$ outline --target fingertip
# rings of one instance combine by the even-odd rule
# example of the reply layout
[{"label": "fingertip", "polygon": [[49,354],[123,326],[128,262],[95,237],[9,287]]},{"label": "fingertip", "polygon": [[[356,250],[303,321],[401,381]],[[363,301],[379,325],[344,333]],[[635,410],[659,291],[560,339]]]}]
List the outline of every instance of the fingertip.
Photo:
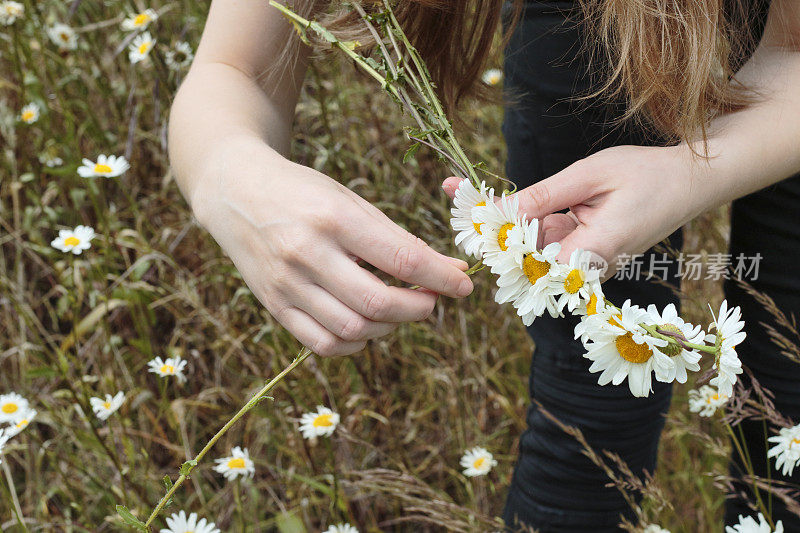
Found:
[{"label": "fingertip", "polygon": [[469,277],[462,280],[456,292],[458,297],[465,297],[469,295],[474,289],[474,285]]},{"label": "fingertip", "polygon": [[447,195],[452,199],[453,199],[458,188],[461,182],[461,178],[455,177],[449,177],[442,182],[442,188]]}]

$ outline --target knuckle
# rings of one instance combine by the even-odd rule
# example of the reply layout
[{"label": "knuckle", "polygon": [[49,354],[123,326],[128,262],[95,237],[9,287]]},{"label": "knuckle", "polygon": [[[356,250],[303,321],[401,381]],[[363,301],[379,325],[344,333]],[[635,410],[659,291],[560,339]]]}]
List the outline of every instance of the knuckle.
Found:
[{"label": "knuckle", "polygon": [[305,262],[308,259],[310,251],[314,249],[314,240],[312,232],[306,229],[299,229],[283,234],[277,236],[281,253],[285,261],[293,264]]},{"label": "knuckle", "polygon": [[312,343],[311,350],[315,354],[325,357],[336,355],[339,343],[331,336],[323,336],[318,338]]},{"label": "knuckle", "polygon": [[418,246],[414,245],[402,245],[395,252],[393,260],[394,267],[398,277],[405,278],[416,272],[420,265],[422,260],[422,255]]},{"label": "knuckle", "polygon": [[546,208],[550,201],[550,193],[549,188],[545,185],[540,183],[532,186],[526,189],[526,198],[531,208],[535,210],[537,213]]},{"label": "knuckle", "polygon": [[387,301],[386,295],[383,291],[377,290],[366,294],[365,293],[363,304],[363,315],[373,320],[377,320],[381,318],[385,312]]},{"label": "knuckle", "polygon": [[357,341],[362,339],[366,326],[365,320],[359,316],[353,316],[344,323],[337,333],[339,337],[346,341]]}]

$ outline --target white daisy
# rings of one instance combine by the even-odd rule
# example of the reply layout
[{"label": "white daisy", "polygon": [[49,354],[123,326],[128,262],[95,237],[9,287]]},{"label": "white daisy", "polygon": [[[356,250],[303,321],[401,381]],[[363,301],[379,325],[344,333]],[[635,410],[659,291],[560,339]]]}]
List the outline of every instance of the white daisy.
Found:
[{"label": "white daisy", "polygon": [[334,431],[338,424],[340,419],[339,415],[328,408],[323,406],[318,406],[316,411],[303,414],[300,420],[300,430],[304,438],[308,439],[320,436],[330,436]]},{"label": "white daisy", "polygon": [[19,118],[23,123],[30,124],[34,123],[40,118],[40,107],[36,102],[31,102],[23,107],[20,113]]},{"label": "white daisy", "polygon": [[6,0],[6,1],[0,2],[0,24],[7,25],[7,26],[13,24],[16,20],[24,15],[24,5],[18,2]]},{"label": "white daisy", "polygon": [[697,413],[702,417],[709,417],[713,416],[717,409],[723,406],[729,399],[727,396],[719,394],[717,390],[705,384],[699,389],[689,391],[689,407],[691,412]]},{"label": "white daisy", "polygon": [[460,461],[460,465],[464,468],[463,474],[469,477],[483,476],[489,473],[493,467],[497,465],[497,461],[494,459],[492,454],[482,447],[475,447],[465,452]]},{"label": "white daisy", "polygon": [[488,266],[492,267],[491,271],[495,274],[499,273],[495,268],[500,259],[508,249],[510,244],[509,240],[516,231],[518,240],[524,238],[521,234],[523,217],[519,214],[519,198],[515,195],[510,197],[503,193],[499,205],[493,200],[484,205],[478,205],[472,209],[472,218],[480,229],[482,244],[483,262]]},{"label": "white daisy", "polygon": [[192,63],[194,56],[193,50],[192,49],[188,42],[181,41],[176,44],[174,48],[169,50],[165,54],[165,62],[168,67],[173,70],[180,70],[187,67]]},{"label": "white daisy", "polygon": [[207,522],[206,518],[198,519],[197,513],[192,513],[187,517],[182,509],[179,513],[174,513],[166,519],[167,528],[162,528],[159,533],[220,533],[214,522]]},{"label": "white daisy", "polygon": [[783,533],[784,529],[781,520],[776,523],[776,527],[774,531],[770,528],[769,524],[760,512],[758,515],[758,522],[752,517],[745,517],[739,514],[739,523],[733,526],[728,526],[724,529],[726,533]]},{"label": "white daisy", "polygon": [[60,166],[63,164],[63,159],[51,153],[42,153],[39,157],[39,161],[47,167],[52,168]]},{"label": "white daisy", "polygon": [[351,525],[347,523],[341,523],[339,524],[331,525],[322,533],[359,533],[358,529]]},{"label": "white daisy", "polygon": [[[679,346],[675,344],[669,344],[659,350],[671,358],[674,365],[667,368],[663,372],[659,373],[660,368],[656,368],[656,377],[660,381],[669,383],[675,381],[685,383],[687,379],[687,369],[695,372],[700,370],[699,362],[702,355],[696,350]],[[678,314],[675,305],[671,303],[664,308],[663,312],[659,313],[656,306],[651,303],[646,310],[661,331],[682,335],[687,342],[694,344],[702,344],[706,334],[700,328],[684,321]]]},{"label": "white daisy", "polygon": [[710,380],[710,384],[718,387],[720,393],[730,397],[733,392],[733,386],[737,380],[737,375],[743,373],[742,364],[734,348],[746,338],[746,333],[741,331],[745,325],[741,318],[741,310],[738,306],[728,310],[727,301],[723,300],[720,310],[713,323],[709,326],[709,330],[716,330],[716,334],[709,333],[706,337],[706,342],[719,344],[721,354],[713,366],[719,370],[717,376]]},{"label": "white daisy", "polygon": [[107,156],[102,154],[98,156],[96,163],[86,158],[82,160],[82,165],[77,170],[78,175],[85,178],[96,177],[105,177],[110,178],[119,176],[126,172],[130,167],[128,161],[122,156],[109,155]]},{"label": "white daisy", "polygon": [[492,69],[488,69],[483,73],[482,77],[482,81],[486,84],[490,86],[495,86],[501,83],[503,76],[503,72],[499,69],[494,68]]},{"label": "white daisy", "polygon": [[776,457],[776,468],[781,469],[783,476],[791,476],[795,467],[800,465],[800,424],[791,428],[781,428],[778,436],[769,437],[768,441],[776,444],[768,452],[768,458]]},{"label": "white daisy", "polygon": [[117,411],[124,401],[125,397],[124,393],[120,391],[112,397],[110,394],[106,394],[104,399],[97,397],[90,398],[90,404],[95,414],[99,419],[104,420],[108,419],[110,415]]},{"label": "white daisy", "polygon": [[652,389],[652,372],[659,367],[668,367],[674,364],[668,356],[662,353],[659,349],[665,346],[668,342],[650,336],[641,324],[653,325],[652,319],[646,311],[632,304],[627,299],[619,313],[606,322],[593,323],[594,329],[588,332],[587,353],[583,356],[593,362],[589,370],[593,373],[602,371],[597,382],[601,385],[612,383],[617,386],[627,378],[631,393],[638,397],[647,397]]},{"label": "white daisy", "polygon": [[473,208],[486,205],[493,196],[493,190],[486,188],[485,182],[481,182],[479,191],[475,188],[470,179],[463,179],[456,191],[454,199],[454,206],[451,210],[451,225],[456,232],[455,244],[463,247],[466,254],[479,258],[481,257],[483,244],[480,225],[475,222],[472,215]]},{"label": "white daisy", "polygon": [[76,255],[80,255],[85,250],[91,248],[91,241],[95,235],[94,229],[88,226],[79,225],[72,230],[63,229],[59,231],[59,235],[51,242],[51,246],[65,253],[70,252]]},{"label": "white daisy", "polygon": [[152,50],[156,42],[149,32],[144,32],[143,34],[137,35],[129,47],[129,58],[132,64],[138,63],[148,58],[151,50]]},{"label": "white daisy", "polygon": [[661,527],[661,526],[654,524],[650,524],[643,528],[642,533],[670,533],[670,531]]},{"label": "white daisy", "polygon": [[25,398],[14,392],[0,395],[0,423],[10,423],[14,421],[16,417],[25,412],[29,409],[29,403]]},{"label": "white daisy", "polygon": [[608,322],[616,312],[615,308],[607,304],[600,283],[592,286],[592,292],[587,300],[581,303],[574,313],[581,316],[580,322],[576,324],[574,338],[576,339],[580,339],[585,348],[591,333],[597,328]]},{"label": "white daisy", "polygon": [[534,219],[529,223],[522,219],[520,228],[513,228],[508,234],[508,250],[496,255],[493,269],[499,276],[497,280],[498,290],[494,299],[499,303],[512,302],[523,322],[526,326],[532,324],[536,317],[540,316],[547,310],[552,317],[561,316],[557,308],[556,296],[563,290],[563,283],[559,283],[552,273],[557,272],[559,267],[555,259],[560,250],[560,243],[551,243],[541,251],[537,249],[538,227],[538,220]]},{"label": "white daisy", "polygon": [[144,29],[153,21],[157,20],[158,16],[155,10],[149,8],[144,11],[137,14],[133,14],[123,21],[121,25],[121,28],[126,31],[132,31]]},{"label": "white daisy", "polygon": [[10,421],[10,425],[4,431],[10,436],[15,436],[24,430],[33,420],[37,416],[37,411],[31,408],[26,408]]},{"label": "white daisy", "polygon": [[561,265],[559,280],[563,280],[563,292],[557,301],[557,309],[562,312],[565,307],[568,311],[573,312],[579,307],[581,303],[587,301],[595,291],[595,287],[599,285],[600,271],[592,267],[592,252],[576,248],[571,254],[568,265]]},{"label": "white daisy", "polygon": [[47,29],[47,34],[52,41],[58,46],[60,50],[64,50],[71,51],[77,49],[77,33],[69,26],[62,23],[56,23]]},{"label": "white daisy", "polygon": [[176,356],[165,359],[164,361],[161,357],[157,357],[147,363],[150,372],[156,374],[161,377],[175,376],[180,383],[186,382],[186,378],[183,372],[188,362]]},{"label": "white daisy", "polygon": [[215,459],[216,465],[213,469],[224,476],[229,482],[240,476],[245,478],[254,476],[255,469],[254,464],[249,455],[248,449],[237,446],[231,450],[231,456]]}]

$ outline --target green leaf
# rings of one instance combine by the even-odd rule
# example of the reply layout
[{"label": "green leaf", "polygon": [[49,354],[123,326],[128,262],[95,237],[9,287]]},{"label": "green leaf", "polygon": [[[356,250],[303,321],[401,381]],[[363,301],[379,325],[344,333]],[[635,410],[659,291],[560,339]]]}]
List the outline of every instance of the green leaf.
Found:
[{"label": "green leaf", "polygon": [[126,506],[121,505],[117,505],[116,508],[118,514],[126,524],[127,524],[139,531],[148,532],[149,528],[140,520],[133,515]]},{"label": "green leaf", "polygon": [[404,164],[414,157],[416,153],[420,147],[420,143],[417,142],[411,145],[405,153],[402,160]]},{"label": "green leaf", "polygon": [[180,474],[184,476],[188,477],[193,468],[198,464],[197,460],[193,459],[183,463],[180,468]]},{"label": "green leaf", "polygon": [[306,533],[306,529],[302,521],[294,513],[283,513],[276,517],[276,525],[280,533]]}]

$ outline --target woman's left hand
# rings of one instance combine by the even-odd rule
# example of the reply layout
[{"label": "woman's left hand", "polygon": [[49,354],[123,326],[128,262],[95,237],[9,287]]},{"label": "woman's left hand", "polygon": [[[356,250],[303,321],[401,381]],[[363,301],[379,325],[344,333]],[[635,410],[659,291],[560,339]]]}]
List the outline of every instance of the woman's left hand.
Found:
[{"label": "woman's left hand", "polygon": [[[702,166],[693,159],[686,145],[667,147],[618,146],[603,150],[576,162],[560,172],[518,192],[520,212],[530,219],[539,217],[543,246],[558,240],[562,246],[558,261],[567,263],[573,250],[578,248],[593,251],[610,264],[605,276],[613,275],[620,255],[642,253],[666,237],[707,208],[709,199],[704,199],[697,186]],[[447,178],[442,188],[452,198],[460,182],[460,178]],[[557,212],[569,208],[567,213]]]}]

